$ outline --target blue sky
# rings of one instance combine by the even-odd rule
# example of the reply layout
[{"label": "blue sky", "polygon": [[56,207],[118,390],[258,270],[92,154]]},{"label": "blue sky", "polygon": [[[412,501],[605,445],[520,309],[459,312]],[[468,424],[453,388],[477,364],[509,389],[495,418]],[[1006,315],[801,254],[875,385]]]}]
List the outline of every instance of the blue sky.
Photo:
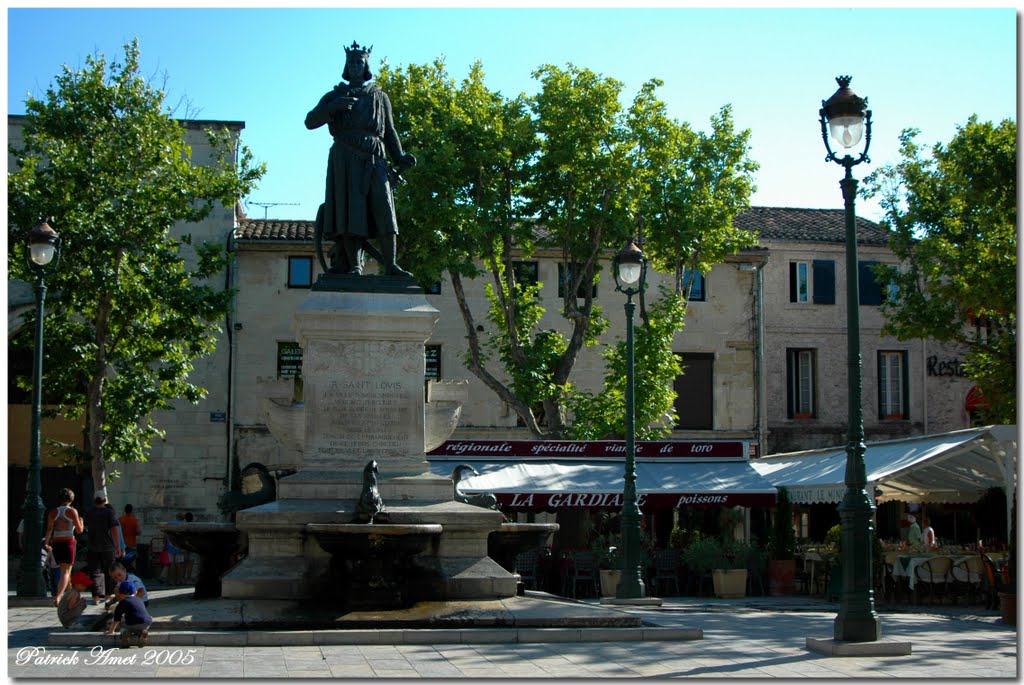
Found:
[{"label": "blue sky", "polygon": [[[836,90],[835,75],[852,74],[854,91],[868,97],[873,116],[872,162],[856,168],[857,177],[897,158],[899,132],[906,127],[920,128],[922,143],[947,142],[973,112],[985,121],[1017,117],[1016,9],[1010,4],[985,9],[856,7],[841,9],[808,8],[704,9],[686,7],[616,8],[308,8],[57,8],[9,7],[7,13],[8,113],[23,114],[26,93],[41,98],[63,64],[81,68],[86,55],[99,52],[110,58],[122,56],[124,43],[139,37],[143,72],[165,86],[168,108],[188,99],[191,118],[244,121],[243,140],[269,171],[249,200],[249,216],[311,220],[322,201],[325,163],[330,140],[327,130],[306,131],[304,115],[340,77],[345,44],[373,44],[372,63],[386,57],[394,65],[428,62],[443,54],[452,76],[462,78],[474,60],[482,60],[489,85],[508,95],[536,92],[532,71],[540,65],[574,63],[622,81],[626,103],[651,76],[665,81],[661,94],[673,116],[703,130],[719,107],[731,102],[738,126],[752,129],[752,155],[761,165],[753,205],[841,208],[840,166],[826,162],[817,118],[821,102]],[[859,215],[880,219],[877,204],[859,202]],[[264,209],[254,203],[298,203]]]}]

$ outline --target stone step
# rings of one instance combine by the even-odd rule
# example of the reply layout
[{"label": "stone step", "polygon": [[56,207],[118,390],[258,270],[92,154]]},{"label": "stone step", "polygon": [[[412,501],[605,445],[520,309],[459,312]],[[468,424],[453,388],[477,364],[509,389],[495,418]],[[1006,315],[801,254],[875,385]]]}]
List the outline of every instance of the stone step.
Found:
[{"label": "stone step", "polygon": [[[147,646],[192,646],[215,647],[240,646],[366,645],[431,644],[461,644],[660,641],[703,640],[702,628],[643,627],[627,628],[600,627],[590,628],[496,628],[384,629],[265,631],[150,631]],[[56,647],[120,647],[119,636],[81,632],[62,631],[48,634],[48,645]]]}]

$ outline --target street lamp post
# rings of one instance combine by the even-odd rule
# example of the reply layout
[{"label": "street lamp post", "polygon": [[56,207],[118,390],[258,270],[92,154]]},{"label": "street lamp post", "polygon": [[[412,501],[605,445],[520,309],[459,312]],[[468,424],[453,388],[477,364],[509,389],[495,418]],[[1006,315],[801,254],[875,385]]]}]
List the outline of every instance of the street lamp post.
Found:
[{"label": "street lamp post", "polygon": [[625,395],[626,408],[625,465],[623,503],[621,528],[624,564],[616,592],[616,599],[638,599],[644,596],[640,556],[640,515],[636,485],[635,440],[634,355],[633,319],[636,305],[631,298],[644,290],[647,259],[631,238],[626,246],[615,255],[613,262],[616,290],[627,295],[625,306],[627,337],[627,373]]},{"label": "street lamp post", "polygon": [[[867,154],[871,138],[871,112],[867,108],[867,99],[857,96],[849,87],[851,76],[841,76],[836,79],[840,87],[827,101],[823,101],[820,116],[822,137],[828,153],[826,160],[836,162],[845,168],[845,175],[840,183],[845,201],[847,318],[848,353],[848,436],[845,477],[846,493],[840,506],[842,585],[839,611],[834,626],[834,638],[839,641],[860,642],[877,641],[880,636],[880,620],[874,610],[872,560],[872,543],[874,506],[872,497],[866,492],[865,445],[862,405],[862,375],[860,335],[858,264],[855,213],[854,205],[858,181],[852,177],[852,166],[870,161]],[[841,157],[833,150],[829,142],[829,136],[848,153]],[[850,152],[864,139],[863,149],[855,159]]]},{"label": "street lamp post", "polygon": [[46,597],[46,590],[41,570],[41,562],[44,508],[41,496],[41,461],[40,457],[42,385],[43,333],[44,304],[46,289],[44,278],[52,261],[58,252],[60,240],[57,233],[43,221],[28,233],[29,252],[27,262],[30,272],[34,275],[36,308],[30,455],[26,498],[23,506],[24,540],[17,590],[17,597]]}]

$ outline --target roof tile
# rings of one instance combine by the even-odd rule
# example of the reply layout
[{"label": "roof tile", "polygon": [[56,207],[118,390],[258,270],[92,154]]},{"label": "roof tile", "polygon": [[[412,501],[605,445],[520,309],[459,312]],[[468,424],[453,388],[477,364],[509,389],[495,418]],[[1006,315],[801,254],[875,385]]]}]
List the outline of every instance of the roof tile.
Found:
[{"label": "roof tile", "polygon": [[[734,223],[739,228],[758,232],[763,240],[804,242],[845,243],[845,209],[816,209],[756,206],[748,209],[737,216]],[[252,241],[313,241],[315,222],[306,220],[266,219],[241,218],[234,234],[235,240]],[[876,223],[857,216],[856,224],[859,244],[884,246],[888,244],[889,232]]]}]

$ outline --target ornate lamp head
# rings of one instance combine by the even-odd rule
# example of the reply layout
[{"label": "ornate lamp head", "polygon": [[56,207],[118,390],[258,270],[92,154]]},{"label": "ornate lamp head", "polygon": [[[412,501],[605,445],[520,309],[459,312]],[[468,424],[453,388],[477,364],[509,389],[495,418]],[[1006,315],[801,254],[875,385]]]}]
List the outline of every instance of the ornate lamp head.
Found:
[{"label": "ornate lamp head", "polygon": [[616,283],[616,290],[626,293],[629,297],[644,290],[647,259],[640,248],[636,245],[634,239],[630,238],[627,243],[613,258],[614,276]]},{"label": "ornate lamp head", "polygon": [[[819,111],[823,140],[829,153],[828,159],[851,166],[862,161],[869,161],[867,155],[871,134],[871,112],[867,108],[867,98],[861,98],[849,87],[852,77],[848,76],[840,76],[836,78],[839,88],[828,100],[822,102],[822,107]],[[841,160],[829,144],[829,137],[826,133],[826,125],[832,140],[842,149],[850,150],[860,144],[861,140],[865,140],[864,150],[856,161],[848,154]]]},{"label": "ornate lamp head", "polygon": [[42,220],[36,227],[29,231],[26,237],[29,247],[28,262],[30,268],[34,271],[40,272],[46,268],[58,253],[60,238],[54,229],[48,224],[46,220]]}]

